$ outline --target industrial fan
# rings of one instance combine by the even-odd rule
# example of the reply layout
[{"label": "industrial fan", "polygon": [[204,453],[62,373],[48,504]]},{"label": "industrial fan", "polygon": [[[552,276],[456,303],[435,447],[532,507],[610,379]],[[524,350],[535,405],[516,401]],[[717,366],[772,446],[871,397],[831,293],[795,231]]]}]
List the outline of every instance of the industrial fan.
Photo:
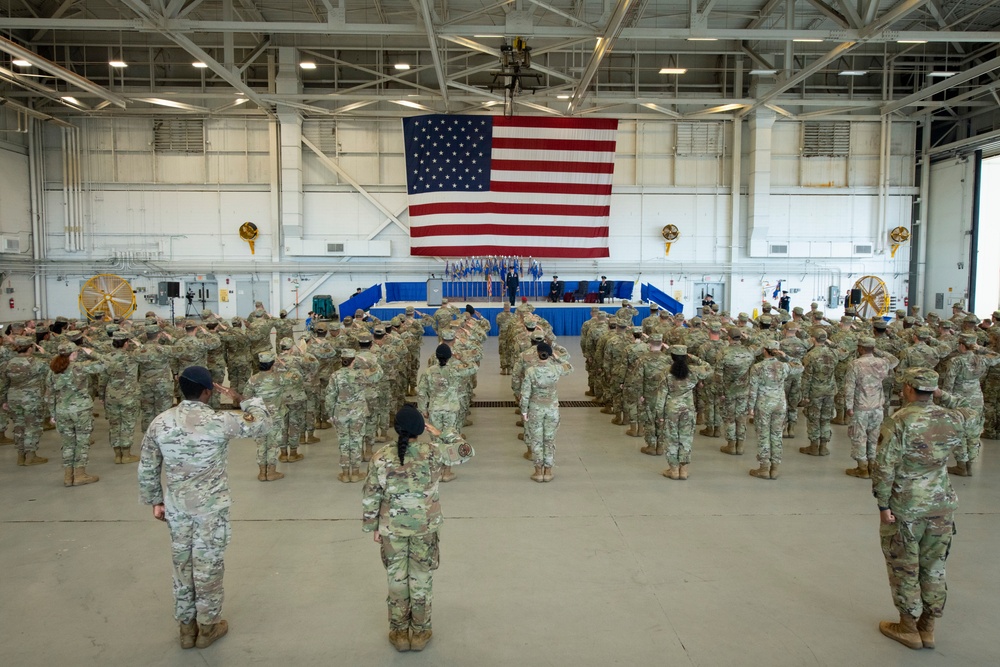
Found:
[{"label": "industrial fan", "polygon": [[861,290],[861,299],[856,307],[858,315],[865,318],[879,317],[888,314],[890,309],[890,298],[885,283],[876,276],[864,276],[854,283],[854,290]]},{"label": "industrial fan", "polygon": [[239,228],[239,234],[241,238],[248,243],[252,254],[255,254],[255,241],[258,235],[258,227],[252,222],[244,222]]},{"label": "industrial fan", "polygon": [[910,236],[909,230],[902,226],[898,226],[890,231],[890,238],[893,243],[891,253],[891,257],[894,257],[898,248],[909,240]]},{"label": "industrial fan", "polygon": [[121,277],[111,274],[99,274],[88,279],[81,289],[79,300],[81,311],[91,320],[114,319],[127,317],[137,308],[134,293],[129,283]]},{"label": "industrial fan", "polygon": [[678,227],[672,224],[668,224],[662,228],[661,233],[666,242],[665,245],[665,255],[669,255],[670,250],[672,243],[678,239],[680,234]]}]

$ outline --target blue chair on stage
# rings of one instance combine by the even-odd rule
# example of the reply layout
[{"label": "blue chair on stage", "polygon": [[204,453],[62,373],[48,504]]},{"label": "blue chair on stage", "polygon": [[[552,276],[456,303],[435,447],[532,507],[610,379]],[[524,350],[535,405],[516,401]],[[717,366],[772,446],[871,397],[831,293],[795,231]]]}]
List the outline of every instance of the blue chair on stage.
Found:
[{"label": "blue chair on stage", "polygon": [[589,281],[583,280],[584,281],[579,281],[577,289],[572,294],[572,301],[576,302],[577,301],[581,302],[585,301],[589,288]]}]

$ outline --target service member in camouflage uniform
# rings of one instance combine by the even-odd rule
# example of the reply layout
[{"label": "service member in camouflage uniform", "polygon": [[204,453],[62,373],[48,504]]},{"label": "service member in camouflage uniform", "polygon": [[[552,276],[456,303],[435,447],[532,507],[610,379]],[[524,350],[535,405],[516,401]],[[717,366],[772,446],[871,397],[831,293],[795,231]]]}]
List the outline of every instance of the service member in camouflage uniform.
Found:
[{"label": "service member in camouflage uniform", "polygon": [[520,407],[525,427],[525,442],[533,448],[534,462],[534,472],[530,478],[537,482],[547,482],[553,479],[552,469],[554,464],[555,438],[559,423],[559,404],[557,390],[557,383],[559,378],[572,372],[573,368],[567,356],[553,357],[553,347],[547,343],[543,342],[536,347],[539,363],[527,369],[521,387]]},{"label": "service member in camouflage uniform", "polygon": [[720,322],[714,320],[707,325],[708,339],[700,344],[694,351],[696,356],[712,367],[713,373],[701,383],[702,405],[703,420],[705,427],[699,434],[709,437],[720,437],[723,421],[722,388],[721,361],[728,347],[727,342],[721,338],[722,327]]},{"label": "service member in camouflage uniform", "polygon": [[271,420],[271,427],[254,437],[257,441],[256,458],[259,468],[258,481],[276,481],[283,478],[285,474],[275,471],[280,449],[287,462],[287,450],[281,450],[281,446],[286,442],[286,384],[281,372],[274,368],[276,358],[273,352],[260,352],[258,356],[258,372],[251,377],[246,386],[246,398],[257,398],[263,401]]},{"label": "service member in camouflage uniform", "polygon": [[883,384],[900,361],[896,357],[877,348],[875,338],[866,336],[858,339],[858,357],[849,363],[845,376],[844,387],[846,416],[850,419],[848,432],[852,442],[851,457],[857,462],[857,467],[845,469],[845,473],[850,476],[866,479],[870,478],[870,467],[874,462],[876,446],[884,415],[884,404],[887,398],[883,392]]},{"label": "service member in camouflage uniform", "polygon": [[669,349],[671,365],[655,396],[652,411],[664,432],[664,445],[668,467],[662,471],[663,476],[676,480],[688,480],[691,450],[696,422],[694,390],[698,383],[713,374],[713,368],[696,357],[688,355],[686,346],[674,345]]},{"label": "service member in camouflage uniform", "polygon": [[663,335],[655,332],[649,339],[649,351],[638,360],[639,369],[637,381],[639,396],[639,415],[643,425],[644,445],[639,452],[649,455],[665,455],[666,424],[658,419],[659,415],[656,411],[656,398],[661,388],[667,381],[667,375],[672,364],[672,358],[667,354],[663,342]]},{"label": "service member in camouflage uniform", "polygon": [[114,452],[114,463],[119,464],[137,463],[140,459],[131,453],[134,440],[134,434],[139,415],[140,390],[139,381],[139,362],[131,350],[133,344],[125,331],[116,331],[113,335],[113,347],[104,358],[106,383],[104,401],[109,427],[109,440]]},{"label": "service member in camouflage uniform", "polygon": [[[453,357],[452,348],[442,342],[435,351],[437,365],[429,366],[418,380],[417,407],[426,419],[445,431],[460,431],[462,426],[462,398],[468,379],[475,375],[476,367]],[[456,475],[448,468],[442,471],[441,481],[446,482],[453,480]]]},{"label": "service member in camouflage uniform", "polygon": [[42,429],[46,380],[49,370],[47,363],[41,359],[33,356],[35,345],[30,338],[23,336],[16,336],[13,341],[14,349],[17,355],[0,366],[0,403],[10,410],[13,427],[13,437],[17,452],[17,465],[22,466],[45,464],[49,459],[37,455]]},{"label": "service member in camouflage uniform", "polygon": [[291,339],[287,337],[279,341],[279,354],[277,358],[277,364],[280,368],[285,388],[285,399],[286,403],[284,432],[285,436],[279,461],[295,462],[303,459],[304,455],[298,453],[298,445],[307,443],[306,432],[306,405],[307,401],[306,388],[308,377],[319,366],[314,357],[304,357]]},{"label": "service member in camouflage uniform", "polygon": [[[182,648],[207,647],[227,633],[229,624],[222,619],[224,552],[230,538],[229,508],[231,503],[226,467],[229,439],[234,438],[259,438],[271,427],[270,416],[260,398],[242,401],[243,415],[215,412],[208,405],[213,387],[210,371],[202,366],[182,370],[179,381],[185,400],[154,419],[143,440],[138,474],[140,501],[153,507],[154,518],[168,522],[171,534],[175,609],[175,619],[180,623],[180,641]],[[230,390],[219,388],[235,400],[241,398]]]},{"label": "service member in camouflage uniform", "polygon": [[973,415],[966,408],[948,409],[955,403],[946,392],[940,396],[941,405],[935,405],[932,399],[938,389],[938,374],[929,368],[910,368],[902,376],[905,406],[893,414],[883,423],[871,475],[873,491],[880,513],[880,538],[894,604],[899,612],[900,622],[881,621],[879,627],[883,634],[913,649],[934,648],[934,621],[942,615],[947,595],[945,567],[955,529],[954,516],[958,501],[946,470],[948,459],[963,443],[967,419]]},{"label": "service member in camouflage uniform", "polygon": [[166,338],[169,335],[162,331],[158,325],[146,325],[146,342],[133,353],[138,364],[140,395],[140,427],[144,433],[154,417],[173,406],[173,379],[174,353]]},{"label": "service member in camouflage uniform", "polygon": [[[786,377],[785,391],[787,407],[786,424],[783,437],[790,438],[796,437],[795,429],[797,424],[799,415],[798,406],[802,399],[802,374],[794,374]],[[785,337],[779,340],[780,349],[788,356],[801,362],[810,349],[809,338],[808,334],[795,323],[791,322],[786,325]]]},{"label": "service member in camouflage uniform", "polygon": [[[455,431],[442,432],[424,420],[418,411],[410,406],[406,406],[395,415],[394,426],[398,440],[381,448],[370,463],[363,491],[362,530],[374,534],[374,541],[381,545],[381,558],[387,574],[388,588],[389,641],[399,651],[422,650],[432,637],[432,573],[439,565],[438,531],[443,522],[439,499],[439,481],[444,470],[467,460],[473,455],[472,450]],[[425,431],[442,440],[442,444],[421,442],[416,439]]]},{"label": "service member in camouflage uniform", "polygon": [[93,402],[89,394],[90,377],[105,371],[104,366],[90,350],[78,347],[70,342],[62,342],[57,349],[57,354],[50,363],[50,372],[47,378],[47,396],[53,421],[62,439],[62,455],[65,487],[80,486],[100,481],[97,475],[88,475],[86,469],[89,459],[90,439],[93,429]]},{"label": "service member in camouflage uniform", "polygon": [[778,340],[768,340],[763,347],[763,359],[752,366],[749,373],[749,416],[753,418],[758,438],[757,456],[759,467],[749,471],[749,475],[763,479],[778,479],[783,448],[782,441],[787,411],[785,388],[787,376],[803,374],[803,365],[797,360],[789,357],[782,352]]},{"label": "service member in camouflage uniform", "polygon": [[341,367],[331,375],[326,391],[326,406],[331,419],[337,430],[341,471],[337,477],[342,483],[362,481],[361,466],[365,424],[370,418],[369,406],[366,396],[367,389],[371,382],[370,378],[375,369],[366,365],[365,359],[357,360],[354,349],[347,348],[340,351]]},{"label": "service member in camouflage uniform", "polygon": [[[245,392],[245,386],[256,365],[247,334],[243,327],[243,322],[241,318],[236,317],[231,320],[231,327],[223,331],[220,335],[224,349],[227,370],[230,388],[239,393]],[[239,408],[235,404],[233,408]]]},{"label": "service member in camouflage uniform", "polygon": [[755,360],[757,350],[741,343],[745,339],[744,331],[737,327],[731,327],[728,332],[730,343],[721,360],[722,388],[724,404],[723,413],[727,444],[719,449],[724,453],[734,455],[743,455],[746,436],[749,384],[749,371]]},{"label": "service member in camouflage uniform", "polygon": [[972,415],[966,423],[965,445],[955,450],[956,465],[948,468],[948,472],[960,476],[973,476],[973,464],[978,458],[981,446],[980,438],[983,430],[983,397],[980,382],[989,369],[1000,364],[1000,355],[978,346],[975,334],[965,332],[959,336],[957,356],[953,358],[941,380],[942,389],[950,393],[959,401],[958,406],[972,410]]},{"label": "service member in camouflage uniform", "polygon": [[837,389],[835,378],[835,368],[843,351],[829,343],[827,331],[817,327],[812,333],[813,347],[804,357],[802,361],[805,369],[802,378],[802,393],[806,404],[807,432],[810,446],[799,448],[800,453],[816,456],[829,456],[829,443],[832,437],[831,420],[835,416],[834,399]]},{"label": "service member in camouflage uniform", "polygon": [[332,423],[328,420],[330,413],[324,402],[328,384],[333,373],[341,367],[340,358],[341,351],[338,345],[341,326],[339,322],[319,322],[314,327],[314,336],[308,343],[308,351],[316,358],[319,365],[314,386],[316,406],[316,418],[313,429],[321,430],[331,428]]}]

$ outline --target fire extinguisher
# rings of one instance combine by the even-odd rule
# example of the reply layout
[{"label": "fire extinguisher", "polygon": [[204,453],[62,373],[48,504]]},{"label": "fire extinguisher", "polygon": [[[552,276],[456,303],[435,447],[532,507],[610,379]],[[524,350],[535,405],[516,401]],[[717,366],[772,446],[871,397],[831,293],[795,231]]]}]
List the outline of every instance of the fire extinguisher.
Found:
[{"label": "fire extinguisher", "polygon": [[909,306],[909,302],[908,297],[904,297],[903,301],[904,307],[908,307]]},{"label": "fire extinguisher", "polygon": [[14,299],[13,297],[9,299],[9,307],[10,309],[14,309],[15,308],[15,304]]}]

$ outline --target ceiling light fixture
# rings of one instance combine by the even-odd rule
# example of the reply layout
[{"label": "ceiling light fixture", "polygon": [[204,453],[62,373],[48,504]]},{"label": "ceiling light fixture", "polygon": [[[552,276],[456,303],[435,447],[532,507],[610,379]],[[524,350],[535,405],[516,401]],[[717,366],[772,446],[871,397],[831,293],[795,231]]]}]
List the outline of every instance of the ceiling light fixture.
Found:
[{"label": "ceiling light fixture", "polygon": [[666,68],[662,68],[659,70],[659,74],[664,75],[681,75],[687,72],[687,68],[672,68],[668,67]]},{"label": "ceiling light fixture", "polygon": [[29,61],[21,59],[14,59],[12,62],[13,65],[20,67],[30,67],[33,65]]},{"label": "ceiling light fixture", "polygon": [[424,106],[408,100],[393,100],[393,102],[399,105],[417,109],[426,109]]},{"label": "ceiling light fixture", "polygon": [[928,77],[938,77],[945,78],[953,76],[959,73],[958,72],[940,71],[934,71],[926,73]]},{"label": "ceiling light fixture", "polygon": [[473,36],[476,38],[502,38],[503,36],[504,35],[496,34],[474,34]]},{"label": "ceiling light fixture", "polygon": [[718,38],[704,37],[691,37],[686,39],[693,42],[697,41],[712,42],[718,41]]},{"label": "ceiling light fixture", "polygon": [[863,76],[867,74],[867,70],[845,70],[838,73],[841,76]]},{"label": "ceiling light fixture", "polygon": [[779,71],[776,69],[754,69],[749,72],[750,75],[757,76],[765,76],[776,75]]},{"label": "ceiling light fixture", "polygon": [[300,62],[300,68],[306,70],[314,70],[318,67],[315,62],[307,61],[303,61],[305,62]]},{"label": "ceiling light fixture", "polygon": [[206,63],[198,61],[199,62],[194,62],[193,61],[192,66],[199,69],[204,69],[208,67]]},{"label": "ceiling light fixture", "polygon": [[557,95],[556,97],[561,100],[570,99],[570,95],[568,95],[562,94],[564,95]]},{"label": "ceiling light fixture", "polygon": [[240,105],[245,103],[249,101],[249,99],[245,97],[235,99],[234,104],[236,105]]},{"label": "ceiling light fixture", "polygon": [[412,69],[410,68],[412,67],[408,64],[404,63],[397,63],[394,65],[394,69],[404,71]]},{"label": "ceiling light fixture", "polygon": [[792,42],[803,43],[820,43],[824,41],[823,39],[809,38],[801,38],[797,39],[793,39]]},{"label": "ceiling light fixture", "polygon": [[62,96],[61,99],[65,102],[69,103],[76,106],[82,106],[78,99],[72,96]]},{"label": "ceiling light fixture", "polygon": [[108,63],[110,67],[122,69],[120,68],[125,68],[128,66],[127,63],[121,60],[112,60]]},{"label": "ceiling light fixture", "polygon": [[897,43],[902,44],[926,44],[928,40],[898,40]]}]

